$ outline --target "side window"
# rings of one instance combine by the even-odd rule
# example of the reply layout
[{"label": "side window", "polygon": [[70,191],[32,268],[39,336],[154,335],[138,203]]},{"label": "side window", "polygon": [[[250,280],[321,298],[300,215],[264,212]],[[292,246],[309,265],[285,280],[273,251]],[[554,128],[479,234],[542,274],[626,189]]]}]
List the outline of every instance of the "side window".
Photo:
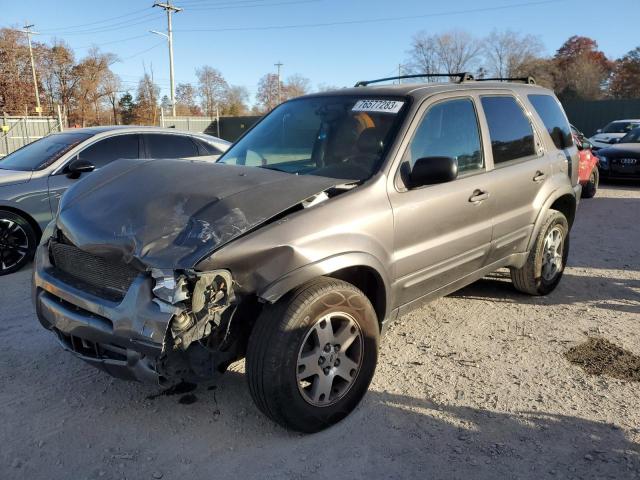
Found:
[{"label": "side window", "polygon": [[91,162],[96,168],[100,168],[117,159],[134,159],[139,158],[139,146],[138,135],[130,135],[118,135],[101,140],[85,149],[79,154],[79,158]]},{"label": "side window", "polygon": [[571,128],[557,100],[550,95],[538,94],[527,95],[529,100],[542,120],[554,143],[558,149],[564,149],[573,145],[572,134]]},{"label": "side window", "polygon": [[196,144],[198,148],[198,153],[203,156],[212,155],[220,155],[221,151],[211,144],[205,141],[198,139],[192,139]]},{"label": "side window", "polygon": [[481,100],[485,116],[488,124],[494,161],[496,165],[513,160],[535,155],[536,153],[533,129],[529,120],[515,98],[508,96],[483,96]]},{"label": "side window", "polygon": [[459,172],[464,173],[483,169],[484,165],[477,117],[473,102],[469,99],[458,99],[440,102],[429,108],[415,132],[405,156],[405,161],[409,162],[412,168],[416,160],[427,157],[451,157],[457,159]]},{"label": "side window", "polygon": [[184,136],[171,134],[145,134],[145,140],[148,154],[150,158],[175,158],[194,157],[199,155],[195,144],[188,136]]}]

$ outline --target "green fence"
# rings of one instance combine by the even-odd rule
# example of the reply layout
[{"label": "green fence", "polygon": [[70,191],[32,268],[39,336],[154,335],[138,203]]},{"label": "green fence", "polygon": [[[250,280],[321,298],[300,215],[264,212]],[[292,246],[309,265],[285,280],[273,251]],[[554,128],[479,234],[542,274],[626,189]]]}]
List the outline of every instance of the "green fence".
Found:
[{"label": "green fence", "polygon": [[640,119],[640,99],[626,99],[622,100],[608,100],[588,101],[576,100],[563,102],[564,108],[571,123],[588,136],[595,134],[596,130],[603,127],[610,122],[614,120],[625,119]]},{"label": "green fence", "polygon": [[160,122],[163,127],[175,128],[181,130],[209,134],[232,142],[236,140],[254,124],[262,117],[256,116],[220,117],[218,126],[216,118],[210,119],[205,117],[189,116],[179,116],[175,117],[163,116]]}]

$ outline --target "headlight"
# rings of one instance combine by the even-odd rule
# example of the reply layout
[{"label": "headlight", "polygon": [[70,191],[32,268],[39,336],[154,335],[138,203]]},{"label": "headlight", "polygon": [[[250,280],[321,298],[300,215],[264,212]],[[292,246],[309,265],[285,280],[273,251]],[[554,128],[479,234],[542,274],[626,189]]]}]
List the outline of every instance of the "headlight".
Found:
[{"label": "headlight", "polygon": [[158,298],[172,305],[180,302],[186,300],[189,296],[186,279],[184,275],[176,276],[175,272],[171,270],[152,269],[152,276],[155,280],[155,284],[153,288],[153,294]]}]

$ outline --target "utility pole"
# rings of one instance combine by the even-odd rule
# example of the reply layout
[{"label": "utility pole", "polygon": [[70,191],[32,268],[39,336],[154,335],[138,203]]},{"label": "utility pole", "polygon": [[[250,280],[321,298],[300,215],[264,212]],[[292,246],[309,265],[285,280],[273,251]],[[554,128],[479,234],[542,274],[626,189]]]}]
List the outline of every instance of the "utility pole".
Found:
[{"label": "utility pole", "polygon": [[280,83],[281,68],[284,64],[279,61],[277,62],[279,63],[274,64],[277,68],[277,92],[278,104],[282,103],[281,102],[281,81]]},{"label": "utility pole", "polygon": [[34,25],[30,24],[24,26],[21,32],[26,34],[27,37],[30,56],[32,73],[34,87],[36,100],[36,111],[38,114],[38,116],[41,116],[42,111],[40,103],[35,66],[33,53],[32,49],[31,36],[33,34],[37,34],[39,33],[31,30]]},{"label": "utility pole", "polygon": [[168,27],[167,28],[167,34],[155,31],[150,31],[153,33],[159,34],[166,37],[168,41],[169,51],[170,77],[170,93],[172,108],[172,115],[176,117],[175,96],[174,67],[173,58],[173,43],[172,20],[172,13],[182,11],[183,9],[172,5],[171,0],[167,0],[166,3],[154,3],[153,7],[159,7],[165,10],[167,14]]}]

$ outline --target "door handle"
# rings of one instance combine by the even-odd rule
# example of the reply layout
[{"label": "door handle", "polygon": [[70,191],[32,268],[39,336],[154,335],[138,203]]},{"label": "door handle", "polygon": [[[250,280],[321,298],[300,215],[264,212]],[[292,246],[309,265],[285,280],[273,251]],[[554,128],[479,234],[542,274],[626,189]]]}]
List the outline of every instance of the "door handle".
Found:
[{"label": "door handle", "polygon": [[537,171],[535,175],[532,180],[535,182],[540,182],[546,178],[546,174],[545,173],[541,171]]},{"label": "door handle", "polygon": [[489,198],[489,192],[484,191],[477,188],[469,198],[468,201],[476,205]]}]

